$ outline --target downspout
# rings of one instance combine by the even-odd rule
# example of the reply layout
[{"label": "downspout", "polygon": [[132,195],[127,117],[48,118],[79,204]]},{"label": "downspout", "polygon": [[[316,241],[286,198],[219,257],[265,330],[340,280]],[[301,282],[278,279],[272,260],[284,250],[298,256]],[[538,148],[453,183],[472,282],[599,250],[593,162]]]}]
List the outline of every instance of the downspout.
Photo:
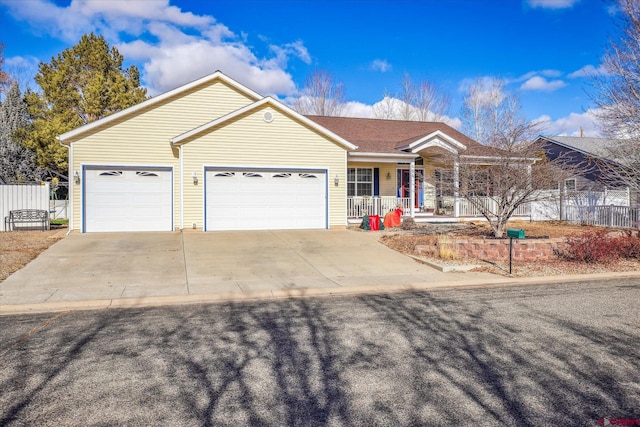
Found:
[{"label": "downspout", "polygon": [[67,209],[68,219],[68,230],[66,236],[70,234],[73,228],[74,222],[74,192],[75,190],[74,185],[75,185],[73,173],[73,144],[71,141],[68,146],[62,143],[62,141],[59,136],[57,138],[58,142],[61,146],[66,147],[68,151],[68,175],[67,179],[68,187],[68,205]]}]

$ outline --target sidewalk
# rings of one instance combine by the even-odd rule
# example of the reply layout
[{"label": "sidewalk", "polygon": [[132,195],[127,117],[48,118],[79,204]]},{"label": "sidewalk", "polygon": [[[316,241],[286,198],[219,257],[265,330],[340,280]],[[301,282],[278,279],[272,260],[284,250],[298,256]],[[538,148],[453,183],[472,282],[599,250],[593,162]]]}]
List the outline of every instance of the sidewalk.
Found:
[{"label": "sidewalk", "polygon": [[0,283],[0,315],[88,309],[97,309],[309,297],[316,296],[350,295],[477,287],[557,283],[632,277],[640,277],[640,272],[611,273],[527,278],[510,278],[483,272],[441,272],[382,245],[374,233],[315,231],[184,233],[72,234],[53,245],[24,268]]}]

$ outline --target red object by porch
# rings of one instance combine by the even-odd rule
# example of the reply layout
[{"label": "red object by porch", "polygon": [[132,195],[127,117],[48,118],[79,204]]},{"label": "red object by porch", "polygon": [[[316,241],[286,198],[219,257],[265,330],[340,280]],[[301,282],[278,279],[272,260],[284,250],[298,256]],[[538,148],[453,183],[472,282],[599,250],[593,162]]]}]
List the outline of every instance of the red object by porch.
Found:
[{"label": "red object by porch", "polygon": [[378,231],[380,228],[380,219],[379,215],[370,215],[369,218],[370,226],[370,230],[373,231]]},{"label": "red object by porch", "polygon": [[402,212],[404,212],[400,209],[396,209],[394,210],[389,212],[385,215],[383,223],[385,228],[392,228],[401,226],[401,220]]}]

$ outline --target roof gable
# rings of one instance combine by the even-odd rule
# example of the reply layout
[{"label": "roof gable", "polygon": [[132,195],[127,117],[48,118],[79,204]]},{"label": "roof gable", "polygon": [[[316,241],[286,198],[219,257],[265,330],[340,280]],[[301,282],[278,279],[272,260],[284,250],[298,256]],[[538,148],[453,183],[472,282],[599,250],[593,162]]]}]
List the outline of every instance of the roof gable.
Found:
[{"label": "roof gable", "polygon": [[124,118],[131,116],[140,111],[154,107],[169,99],[188,92],[193,89],[219,81],[235,89],[244,95],[250,100],[254,101],[263,98],[262,96],[227,76],[219,71],[217,71],[209,75],[181,86],[135,105],[70,131],[58,136],[58,140],[62,144],[68,145],[74,138],[92,131],[103,126],[108,125]]},{"label": "roof gable", "polygon": [[445,123],[439,122],[428,122],[342,117],[318,116],[307,116],[307,117],[353,143],[358,145],[358,152],[377,153],[401,153],[414,148],[422,143],[430,141],[435,144],[434,138],[441,138],[440,143],[446,140],[445,144],[453,146],[458,150],[463,150],[473,148],[477,151],[485,147]]},{"label": "roof gable", "polygon": [[266,105],[267,105],[313,129],[328,138],[332,140],[347,150],[356,150],[358,147],[335,133],[302,115],[301,115],[294,110],[271,97],[265,97],[257,101],[233,112],[204,124],[180,135],[171,138],[171,143],[175,146],[182,145],[195,136],[232,120],[237,117]]}]

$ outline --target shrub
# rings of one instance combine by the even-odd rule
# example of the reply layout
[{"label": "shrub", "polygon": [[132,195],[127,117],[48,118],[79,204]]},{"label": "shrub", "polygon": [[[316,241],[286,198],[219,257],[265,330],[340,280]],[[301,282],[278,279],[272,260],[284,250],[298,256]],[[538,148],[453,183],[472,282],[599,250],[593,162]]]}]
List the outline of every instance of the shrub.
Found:
[{"label": "shrub", "polygon": [[640,259],[640,236],[638,231],[626,230],[618,236],[613,239],[621,257],[628,258]]},{"label": "shrub", "polygon": [[567,260],[591,263],[603,262],[616,259],[620,257],[620,252],[617,247],[616,238],[611,237],[607,230],[603,230],[590,231],[577,235],[571,235],[566,237],[564,249],[557,251],[558,256]]},{"label": "shrub", "polygon": [[616,235],[613,235],[606,230],[600,230],[587,232],[577,235],[568,236],[565,241],[564,249],[556,251],[558,256],[567,260],[578,261],[588,263],[609,261],[621,258],[631,258],[640,259],[640,236],[637,232],[630,230],[623,231]]},{"label": "shrub", "polygon": [[457,255],[454,249],[451,244],[451,239],[446,235],[439,235],[437,239],[437,254],[440,259],[448,260],[452,260],[457,259]]},{"label": "shrub", "polygon": [[416,224],[414,219],[410,217],[406,217],[402,219],[402,221],[401,228],[404,230],[410,230],[414,228],[415,228]]}]

